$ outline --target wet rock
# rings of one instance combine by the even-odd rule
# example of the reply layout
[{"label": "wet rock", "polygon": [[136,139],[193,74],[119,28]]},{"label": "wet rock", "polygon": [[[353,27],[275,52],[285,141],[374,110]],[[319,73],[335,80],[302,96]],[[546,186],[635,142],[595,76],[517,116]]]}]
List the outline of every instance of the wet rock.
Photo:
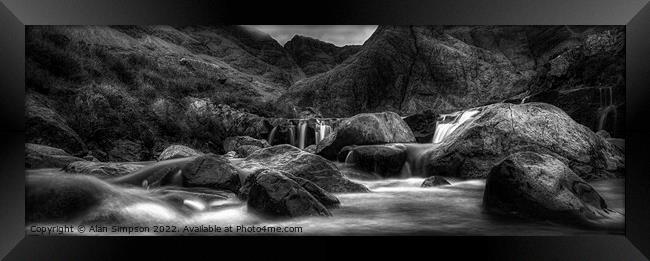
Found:
[{"label": "wet rock", "polygon": [[438,176],[432,176],[425,179],[422,184],[421,187],[435,187],[445,185],[451,185],[447,180],[442,177]]},{"label": "wet rock", "polygon": [[358,168],[362,170],[375,173],[383,177],[394,177],[399,176],[404,165],[407,159],[407,154],[406,147],[401,144],[388,144],[384,145],[369,145],[355,146],[349,150],[350,154],[345,162],[348,164],[353,164],[355,168]]},{"label": "wet rock", "polygon": [[183,145],[172,145],[168,147],[159,155],[158,160],[159,161],[178,158],[188,157],[195,156],[199,156],[204,154],[193,149]]},{"label": "wet rock", "polygon": [[101,162],[93,161],[75,161],[65,166],[63,170],[70,173],[85,174],[100,177],[114,177],[126,175],[134,172],[143,167],[144,165],[140,164],[122,163]]},{"label": "wet rock", "polygon": [[415,142],[415,138],[411,130],[398,114],[391,112],[385,112],[381,113],[367,113],[359,114],[344,120],[334,129],[334,131],[319,143],[317,145],[316,153],[328,159],[336,159],[337,155],[342,148],[349,145],[365,145],[389,143],[394,143]]},{"label": "wet rock", "polygon": [[60,149],[38,144],[26,143],[25,146],[25,168],[61,168],[67,165],[72,162],[79,161],[84,161],[81,158],[75,157]]},{"label": "wet rock", "polygon": [[485,178],[492,167],[508,155],[522,151],[529,151],[552,155],[563,162],[584,180],[596,180],[623,176],[625,167],[625,155],[604,139],[593,132],[588,128],[576,122],[560,109],[549,104],[539,103],[527,103],[519,105],[500,103],[478,108],[481,112],[473,119],[461,125],[438,146],[434,147],[425,154],[426,159],[425,168],[426,175],[436,175],[469,178]]},{"label": "wet rock", "polygon": [[189,162],[182,168],[183,186],[186,187],[205,187],[214,189],[218,189],[236,192],[240,189],[241,184],[238,171],[233,167],[228,159],[222,156],[211,154],[200,156]]},{"label": "wet rock", "polygon": [[315,153],[316,149],[316,145],[315,144],[311,144],[313,145],[310,145],[303,149],[305,151],[311,153]]},{"label": "wet rock", "polygon": [[265,170],[248,176],[245,182],[250,183],[248,193],[247,205],[249,210],[264,215],[272,217],[289,217],[312,216],[331,216],[331,213],[311,194],[298,183],[275,170]]},{"label": "wet rock", "polygon": [[344,177],[334,164],[321,156],[306,152],[290,145],[282,144],[259,150],[239,162],[233,163],[242,171],[250,174],[263,169],[272,169],[288,173],[297,177],[303,178],[314,183],[318,186],[329,192],[335,193],[344,192],[367,192],[369,191],[365,186],[351,181]]},{"label": "wet rock", "polygon": [[336,207],[340,205],[340,201],[334,196],[328,192],[318,186],[312,182],[306,179],[294,176],[288,173],[282,173],[282,174],[296,182],[306,190],[323,205],[328,208],[332,207]]},{"label": "wet rock", "polygon": [[483,203],[487,210],[495,213],[512,214],[535,218],[550,219],[562,222],[574,222],[587,225],[623,227],[624,217],[619,213],[609,209],[604,199],[589,185],[560,160],[550,155],[531,152],[519,152],[511,155],[492,168],[486,182]]},{"label": "wet rock", "polygon": [[607,138],[606,140],[616,148],[621,154],[625,155],[625,139],[615,138]]}]

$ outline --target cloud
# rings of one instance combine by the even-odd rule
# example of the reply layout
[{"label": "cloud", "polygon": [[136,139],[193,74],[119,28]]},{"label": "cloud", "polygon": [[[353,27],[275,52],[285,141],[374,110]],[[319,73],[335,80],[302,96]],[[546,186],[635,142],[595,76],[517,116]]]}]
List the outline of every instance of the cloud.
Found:
[{"label": "cloud", "polygon": [[376,25],[245,25],[245,27],[249,27],[268,34],[282,45],[283,45],[295,35],[302,35],[318,39],[322,41],[331,43],[337,46],[352,45],[361,45],[370,37],[377,27]]}]

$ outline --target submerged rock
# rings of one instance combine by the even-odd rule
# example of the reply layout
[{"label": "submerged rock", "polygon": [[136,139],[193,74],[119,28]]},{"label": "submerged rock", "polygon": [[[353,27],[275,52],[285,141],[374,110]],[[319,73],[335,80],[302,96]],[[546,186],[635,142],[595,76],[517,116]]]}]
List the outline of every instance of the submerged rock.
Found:
[{"label": "submerged rock", "polygon": [[276,217],[322,216],[332,216],[328,209],[322,204],[317,199],[298,183],[276,170],[265,170],[248,176],[245,182],[248,188],[247,205],[250,210],[267,216]]},{"label": "submerged rock", "polygon": [[337,155],[342,148],[349,145],[366,145],[390,143],[402,143],[415,142],[415,138],[410,128],[401,118],[398,114],[391,112],[385,112],[381,113],[367,113],[359,114],[344,120],[338,125],[330,135],[317,144],[316,153],[328,159],[336,159]]},{"label": "submerged rock", "polygon": [[318,186],[329,192],[335,193],[344,192],[368,192],[369,190],[363,185],[351,181],[343,176],[337,167],[333,163],[322,157],[311,153],[306,152],[290,145],[282,144],[259,150],[242,160],[234,163],[241,171],[249,174],[265,169],[272,169],[288,173],[297,177],[303,178],[312,182]]},{"label": "submerged rock", "polygon": [[202,153],[183,145],[172,145],[168,147],[159,155],[158,160],[159,161],[171,159],[189,157],[194,156],[198,156],[202,155]]},{"label": "submerged rock", "polygon": [[127,175],[136,171],[144,166],[140,164],[122,163],[99,162],[93,161],[77,161],[71,163],[67,165],[63,168],[64,171],[72,173],[87,174],[100,177],[111,177]]},{"label": "submerged rock", "polygon": [[349,164],[354,164],[354,167],[366,171],[375,173],[383,177],[394,177],[399,176],[404,165],[407,159],[407,148],[401,144],[387,144],[385,145],[369,145],[355,146],[349,149],[349,156],[346,156],[345,162]]},{"label": "submerged rock", "polygon": [[241,185],[238,171],[231,165],[229,160],[222,156],[211,154],[199,156],[184,166],[181,171],[183,180],[182,183],[184,187],[203,187],[226,190],[233,192],[237,192]]},{"label": "submerged rock", "polygon": [[79,161],[83,161],[83,159],[73,156],[61,149],[56,148],[38,144],[26,143],[25,146],[25,168],[62,168],[72,162]]},{"label": "submerged rock", "polygon": [[625,168],[625,155],[611,144],[588,128],[576,122],[560,109],[549,104],[539,103],[526,103],[520,105],[500,103],[478,108],[480,113],[460,126],[441,143],[425,154],[425,171],[430,175],[452,176],[466,178],[485,178],[491,168],[508,155],[522,151],[528,151],[552,155],[564,163],[579,176],[586,180],[595,180],[622,176]]},{"label": "submerged rock", "polygon": [[487,179],[483,202],[487,210],[493,212],[510,214],[514,213],[518,215],[536,218],[550,219],[565,222],[575,222],[589,225],[616,226],[622,226],[624,218],[621,214],[607,208],[607,204],[597,191],[577,175],[566,165],[561,161],[550,155],[531,152],[519,152],[509,156],[492,169]]},{"label": "submerged rock", "polygon": [[421,187],[433,187],[445,185],[451,185],[447,180],[439,176],[432,176],[425,179],[422,184]]}]

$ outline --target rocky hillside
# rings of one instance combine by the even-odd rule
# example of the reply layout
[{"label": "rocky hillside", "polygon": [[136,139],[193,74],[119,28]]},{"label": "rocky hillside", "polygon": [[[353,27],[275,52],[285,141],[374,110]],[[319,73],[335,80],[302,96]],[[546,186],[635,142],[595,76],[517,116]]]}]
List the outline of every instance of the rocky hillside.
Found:
[{"label": "rocky hillside", "polygon": [[[618,116],[604,116],[611,118],[609,131],[616,131],[618,136],[624,132],[624,48],[624,31],[622,27],[555,26],[380,26],[357,54],[328,72],[298,81],[279,99],[301,106],[312,106],[318,108],[327,116],[348,116],[363,112],[391,110],[405,115],[429,109],[437,113],[445,113],[505,100],[519,103],[526,97],[554,104],[565,110],[583,124],[596,129],[601,121],[599,111],[610,105],[614,106]],[[612,89],[613,102],[601,102],[601,89]]]},{"label": "rocky hillside", "polygon": [[28,135],[27,141],[66,149],[70,153],[84,155],[89,150],[102,160],[134,160],[149,159],[169,142],[180,142],[205,150],[221,147],[220,142],[228,134],[218,121],[195,112],[203,105],[225,103],[245,111],[265,116],[282,116],[284,111],[272,102],[297,80],[304,78],[304,74],[284,48],[269,36],[243,27],[233,26],[191,27],[145,26],[29,26],[26,32],[26,112]]},{"label": "rocky hillside", "polygon": [[293,57],[296,62],[307,76],[311,76],[331,70],[346,59],[355,54],[361,49],[361,46],[353,45],[338,47],[332,44],[308,37],[297,35],[286,43],[284,47]]}]

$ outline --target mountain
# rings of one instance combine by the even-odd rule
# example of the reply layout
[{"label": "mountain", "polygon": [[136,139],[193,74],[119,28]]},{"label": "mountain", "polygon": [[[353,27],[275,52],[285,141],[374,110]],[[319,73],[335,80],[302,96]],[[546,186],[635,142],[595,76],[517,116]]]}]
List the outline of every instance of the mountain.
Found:
[{"label": "mountain", "polygon": [[[619,116],[624,113],[624,28],[614,26],[416,26],[380,26],[355,55],[328,71],[298,81],[280,98],[281,102],[320,109],[325,116],[344,117],[363,112],[382,111],[393,111],[406,115],[426,110],[432,110],[437,113],[446,113],[486,104],[508,100],[519,102],[525,97],[531,96],[528,101],[542,101],[557,104],[583,124],[596,129],[602,117],[598,111],[603,109],[601,91],[605,88],[612,91],[613,105]],[[616,124],[620,130],[625,128],[620,119]]]},{"label": "mountain", "polygon": [[[568,113],[574,120],[595,130],[605,129],[615,137],[625,137],[625,59],[624,26],[380,26],[363,45],[338,47],[312,38],[297,36],[282,46],[268,35],[245,26],[28,26],[26,30],[26,114],[27,142],[62,148],[76,156],[83,156],[90,152],[100,160],[123,161],[149,160],[171,143],[180,143],[204,151],[221,152],[221,143],[227,137],[245,134],[263,138],[257,131],[270,128],[259,119],[280,117],[293,118],[306,109],[328,117],[349,117],[362,112],[394,111],[404,116],[425,112],[431,115],[422,118],[435,119],[437,115],[501,101],[518,103],[536,101],[554,104]],[[223,124],[228,120],[237,122],[235,114],[250,120],[251,128],[238,128],[238,123]],[[214,115],[218,104],[228,105],[224,120]]]},{"label": "mountain", "polygon": [[335,67],[346,59],[355,54],[361,49],[361,46],[355,45],[349,45],[341,47],[315,39],[308,37],[296,35],[283,46],[292,56],[298,65],[307,76],[311,76],[328,71]]}]

